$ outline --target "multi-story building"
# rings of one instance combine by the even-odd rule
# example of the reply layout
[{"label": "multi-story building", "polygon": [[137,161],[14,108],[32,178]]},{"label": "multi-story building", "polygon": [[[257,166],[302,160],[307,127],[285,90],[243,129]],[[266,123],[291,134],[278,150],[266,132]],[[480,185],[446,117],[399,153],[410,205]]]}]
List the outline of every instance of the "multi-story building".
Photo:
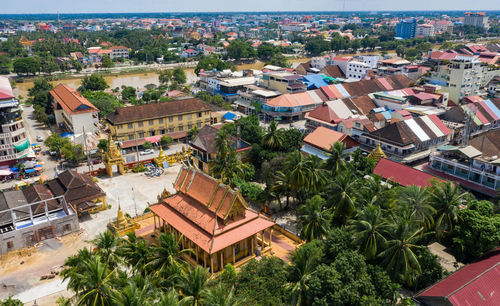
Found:
[{"label": "multi-story building", "polygon": [[52,99],[53,106],[56,123],[59,127],[67,130],[75,134],[88,133],[95,133],[99,132],[99,118],[98,116],[99,110],[91,103],[79,92],[61,83],[52,90],[50,92]]},{"label": "multi-story building", "polygon": [[464,13],[464,25],[469,25],[487,28],[489,27],[488,20],[488,16],[486,16],[485,12],[468,12]]},{"label": "multi-story building", "polygon": [[473,57],[463,56],[457,56],[448,61],[440,64],[431,71],[430,83],[436,85],[442,86],[442,90],[449,93],[449,99],[458,104],[463,97],[478,94],[483,82],[483,68],[481,65],[481,61]]},{"label": "multi-story building", "polygon": [[0,77],[0,150],[0,165],[13,165],[28,155],[29,151],[29,140],[27,136],[22,117],[21,110],[18,102],[15,98],[8,78],[4,77]]},{"label": "multi-story building", "polygon": [[405,68],[410,65],[411,65],[411,62],[407,60],[403,59],[394,58],[392,59],[388,59],[382,60],[378,62],[379,65],[377,69],[377,75],[383,76],[404,75],[405,73]]},{"label": "multi-story building", "polygon": [[415,36],[418,37],[430,37],[434,36],[435,30],[434,26],[431,24],[420,24],[418,25],[417,26]]},{"label": "multi-story building", "polygon": [[111,52],[109,55],[111,59],[129,59],[129,48],[128,48],[124,46],[114,46],[109,49]]},{"label": "multi-story building", "polygon": [[260,85],[266,88],[279,91],[282,93],[297,93],[306,91],[306,85],[300,80],[303,76],[294,74],[287,72],[275,72],[271,73],[264,73],[259,81]]},{"label": "multi-story building", "polygon": [[411,38],[415,37],[417,25],[416,19],[407,19],[399,22],[396,26],[396,37],[399,37],[405,39]]},{"label": "multi-story building", "polygon": [[210,124],[210,107],[198,98],[192,98],[168,102],[147,104],[143,105],[119,108],[112,114],[107,117],[111,135],[115,140],[120,141],[143,139],[147,137],[166,135],[174,133],[179,133],[185,136],[189,130],[195,126],[200,127]]}]

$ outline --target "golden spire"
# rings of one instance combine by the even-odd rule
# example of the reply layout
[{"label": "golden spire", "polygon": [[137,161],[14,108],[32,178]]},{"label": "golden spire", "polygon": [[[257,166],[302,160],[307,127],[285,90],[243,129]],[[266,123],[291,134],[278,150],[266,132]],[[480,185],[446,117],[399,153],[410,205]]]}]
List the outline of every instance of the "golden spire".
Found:
[{"label": "golden spire", "polygon": [[373,149],[367,157],[372,160],[376,162],[374,163],[378,163],[382,158],[387,158],[386,154],[384,152],[381,148],[380,141],[377,145],[377,147]]},{"label": "golden spire", "polygon": [[117,218],[117,226],[118,228],[122,228],[126,226],[127,225],[127,221],[121,209],[121,207],[119,203]]}]

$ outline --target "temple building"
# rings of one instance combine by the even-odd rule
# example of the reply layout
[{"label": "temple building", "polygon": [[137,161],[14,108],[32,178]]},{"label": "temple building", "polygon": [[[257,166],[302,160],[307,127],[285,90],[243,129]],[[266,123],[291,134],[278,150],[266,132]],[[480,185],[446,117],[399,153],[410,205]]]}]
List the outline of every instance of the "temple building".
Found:
[{"label": "temple building", "polygon": [[174,187],[177,193],[164,198],[161,203],[149,207],[154,215],[155,231],[159,233],[163,232],[172,233],[181,240],[182,248],[193,249],[193,253],[184,254],[185,259],[193,265],[199,265],[210,268],[211,273],[220,272],[226,264],[231,263],[237,268],[257,256],[270,252],[274,222],[268,218],[250,209],[241,194],[204,173],[192,168],[183,167],[175,180]]}]

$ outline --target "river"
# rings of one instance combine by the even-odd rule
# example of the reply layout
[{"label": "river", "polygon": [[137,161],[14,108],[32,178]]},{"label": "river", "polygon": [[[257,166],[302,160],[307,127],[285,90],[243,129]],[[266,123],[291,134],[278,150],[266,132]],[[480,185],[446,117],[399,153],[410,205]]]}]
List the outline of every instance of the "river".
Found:
[{"label": "river", "polygon": [[[159,85],[158,74],[152,71],[150,72],[110,75],[104,75],[104,79],[111,88],[121,87],[122,85],[135,87],[137,89],[143,89],[148,84],[152,84]],[[22,83],[17,83],[13,93],[18,97],[22,96],[23,100],[27,98],[28,91],[33,85],[33,81],[29,80]],[[51,82],[55,86],[62,83],[72,88],[77,89],[81,83],[81,78],[71,78],[69,79],[63,79]],[[261,70],[265,64],[257,60],[255,63],[239,65],[237,67],[238,70],[251,69]],[[187,82],[189,84],[195,83],[198,79],[192,68],[189,68],[185,70]],[[299,64],[309,60],[306,58],[300,58],[296,59],[290,59],[289,61],[294,68]]]}]

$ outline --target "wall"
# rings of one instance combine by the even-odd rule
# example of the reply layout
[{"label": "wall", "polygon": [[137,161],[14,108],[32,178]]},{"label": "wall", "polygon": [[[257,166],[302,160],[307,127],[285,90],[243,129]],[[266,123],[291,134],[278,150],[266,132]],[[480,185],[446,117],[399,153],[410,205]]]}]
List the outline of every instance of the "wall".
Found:
[{"label": "wall", "polygon": [[84,127],[86,133],[90,132],[94,133],[99,131],[99,127],[98,125],[99,121],[98,117],[97,112],[93,112],[95,113],[85,113],[73,115],[71,116],[73,125],[74,133],[77,134],[83,133],[83,132]]}]

